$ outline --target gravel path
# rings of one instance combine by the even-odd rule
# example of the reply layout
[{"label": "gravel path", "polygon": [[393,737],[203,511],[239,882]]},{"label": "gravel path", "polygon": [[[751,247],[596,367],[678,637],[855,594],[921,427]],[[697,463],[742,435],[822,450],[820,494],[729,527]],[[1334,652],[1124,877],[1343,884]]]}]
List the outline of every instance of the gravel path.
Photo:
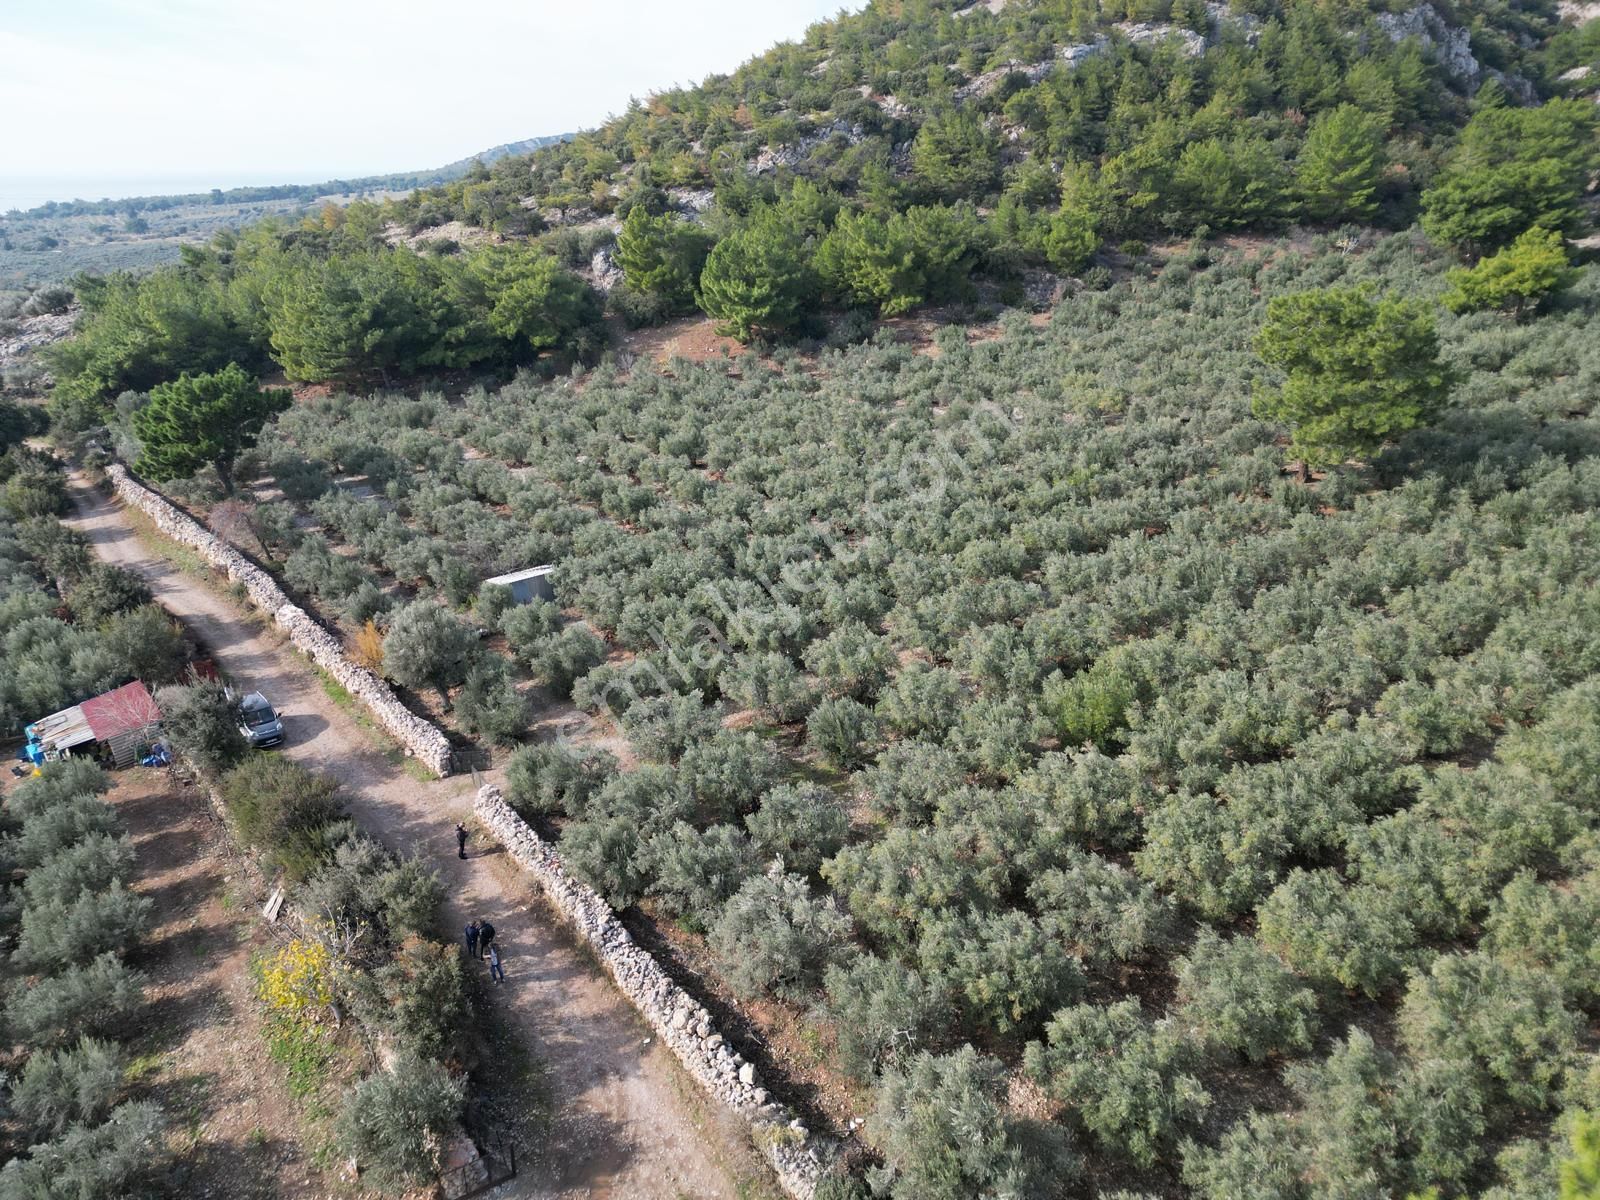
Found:
[{"label": "gravel path", "polygon": [[472,783],[468,776],[424,783],[406,772],[393,752],[325,693],[312,667],[270,628],[145,545],[126,513],[75,474],[71,494],[76,513],[68,522],[90,539],[99,557],[140,574],[163,606],[182,619],[235,684],[266,694],[286,720],[286,755],[312,769],[335,776],[344,783],[352,813],[367,831],[401,853],[415,848],[437,865],[447,890],[446,919],[457,930],[473,917],[489,917],[496,926],[508,981],[495,995],[546,1069],[554,1115],[548,1143],[501,1194],[557,1200],[722,1200],[768,1194],[761,1167],[734,1117],[704,1099],[663,1046],[647,1042],[649,1032],[626,1001],[572,941],[499,847],[470,843],[466,862],[455,856],[454,824],[471,816]]}]

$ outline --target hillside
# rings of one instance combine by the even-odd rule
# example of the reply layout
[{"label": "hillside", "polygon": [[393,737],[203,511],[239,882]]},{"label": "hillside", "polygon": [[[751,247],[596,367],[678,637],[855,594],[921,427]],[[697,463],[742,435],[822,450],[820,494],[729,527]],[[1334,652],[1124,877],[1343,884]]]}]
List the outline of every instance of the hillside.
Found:
[{"label": "hillside", "polygon": [[[54,435],[95,439],[247,549],[430,717],[504,767],[508,796],[710,1009],[770,1090],[844,1147],[820,1200],[1550,1198],[1600,1120],[1600,559],[1600,264],[1594,262],[1600,24],[1549,5],[1243,3],[881,0],[699,86],[648,98],[602,128],[407,195],[248,226],[147,277],[80,280],[78,333],[51,353]],[[487,577],[550,562],[556,601],[517,605]]]},{"label": "hillside", "polygon": [[22,212],[0,213],[0,292],[65,282],[80,271],[142,270],[177,260],[180,246],[205,243],[218,233],[271,217],[291,218],[320,203],[346,204],[359,197],[378,197],[446,183],[467,174],[478,162],[491,163],[509,155],[526,154],[570,135],[556,135],[504,144],[431,170],[297,184],[216,189],[208,193],[55,202]]}]

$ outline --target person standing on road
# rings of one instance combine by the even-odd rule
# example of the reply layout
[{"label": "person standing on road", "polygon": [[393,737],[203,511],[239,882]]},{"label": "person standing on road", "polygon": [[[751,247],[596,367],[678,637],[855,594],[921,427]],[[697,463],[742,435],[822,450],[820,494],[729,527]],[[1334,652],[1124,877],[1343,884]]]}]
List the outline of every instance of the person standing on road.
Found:
[{"label": "person standing on road", "polygon": [[488,957],[491,979],[498,983],[503,983],[505,979],[498,950],[491,945],[488,950]]},{"label": "person standing on road", "polygon": [[465,852],[465,847],[469,834],[464,824],[458,823],[455,829],[458,846],[458,857],[464,860],[468,857]]},{"label": "person standing on road", "polygon": [[465,927],[464,932],[467,951],[470,957],[478,958],[481,933],[478,921],[474,920]]},{"label": "person standing on road", "polygon": [[495,936],[495,930],[492,924],[486,920],[479,922],[478,944],[480,949],[480,957],[486,957],[490,951],[491,944]]}]

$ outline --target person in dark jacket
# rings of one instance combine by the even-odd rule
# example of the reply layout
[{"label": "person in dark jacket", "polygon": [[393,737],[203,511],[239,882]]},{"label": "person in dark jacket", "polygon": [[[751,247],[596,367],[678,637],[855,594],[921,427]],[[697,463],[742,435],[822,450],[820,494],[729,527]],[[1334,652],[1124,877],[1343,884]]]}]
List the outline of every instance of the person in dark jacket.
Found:
[{"label": "person in dark jacket", "polygon": [[466,859],[465,847],[469,834],[464,824],[458,823],[455,830],[458,843],[458,857],[462,859]]},{"label": "person in dark jacket", "polygon": [[495,930],[492,924],[486,920],[479,922],[478,942],[480,958],[487,957],[492,942],[495,936]]},{"label": "person in dark jacket", "polygon": [[489,946],[488,957],[491,979],[498,983],[503,983],[505,978],[499,954],[495,947]]},{"label": "person in dark jacket", "polygon": [[480,939],[482,935],[479,923],[475,919],[465,927],[464,932],[467,951],[470,957],[477,958],[479,954]]}]

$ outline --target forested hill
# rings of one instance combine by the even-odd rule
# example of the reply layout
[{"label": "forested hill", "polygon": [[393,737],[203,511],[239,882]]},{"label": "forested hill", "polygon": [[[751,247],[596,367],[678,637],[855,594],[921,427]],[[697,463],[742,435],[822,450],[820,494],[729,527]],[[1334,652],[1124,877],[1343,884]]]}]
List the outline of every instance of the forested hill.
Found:
[{"label": "forested hill", "polygon": [[79,425],[123,390],[143,390],[180,371],[277,364],[293,378],[369,382],[448,369],[503,370],[551,351],[586,357],[603,347],[602,305],[635,326],[699,308],[740,339],[819,335],[826,311],[892,315],[934,302],[1043,303],[1067,276],[1100,288],[1157,240],[1206,239],[1223,231],[1413,225],[1498,280],[1560,269],[1591,218],[1587,193],[1595,159],[1600,23],[1564,26],[1553,3],[1425,3],[1401,11],[1295,0],[1242,0],[1230,7],[1191,0],[1131,0],[1111,9],[1090,0],[1012,0],[957,10],[948,0],[882,0],[693,88],[657,94],[598,129],[383,205],[358,203],[297,225],[267,223],[142,282],[116,278],[83,287],[86,316],[78,340],[57,359],[58,398]]},{"label": "forested hill", "polygon": [[[1107,235],[1241,226],[1290,219],[1366,219],[1381,209],[1400,220],[1447,156],[1453,136],[1475,107],[1593,91],[1597,81],[1563,75],[1600,57],[1600,31],[1561,30],[1555,3],[1379,4],[1244,0],[1229,5],[1198,0],[1008,0],[964,6],[945,0],[870,3],[864,12],[813,26],[800,44],[783,44],[728,75],[650,97],[602,128],[533,156],[501,162],[493,174],[506,199],[533,198],[546,213],[613,212],[641,199],[653,207],[699,202],[674,190],[714,187],[720,208],[740,213],[782,191],[786,176],[806,177],[881,212],[918,202],[967,200],[1034,212],[1064,198],[1095,209]],[[1361,171],[1339,181],[1330,155],[1353,140],[1382,145],[1375,179]],[[423,221],[447,211],[477,220],[457,187],[415,196],[404,209]]]}]

